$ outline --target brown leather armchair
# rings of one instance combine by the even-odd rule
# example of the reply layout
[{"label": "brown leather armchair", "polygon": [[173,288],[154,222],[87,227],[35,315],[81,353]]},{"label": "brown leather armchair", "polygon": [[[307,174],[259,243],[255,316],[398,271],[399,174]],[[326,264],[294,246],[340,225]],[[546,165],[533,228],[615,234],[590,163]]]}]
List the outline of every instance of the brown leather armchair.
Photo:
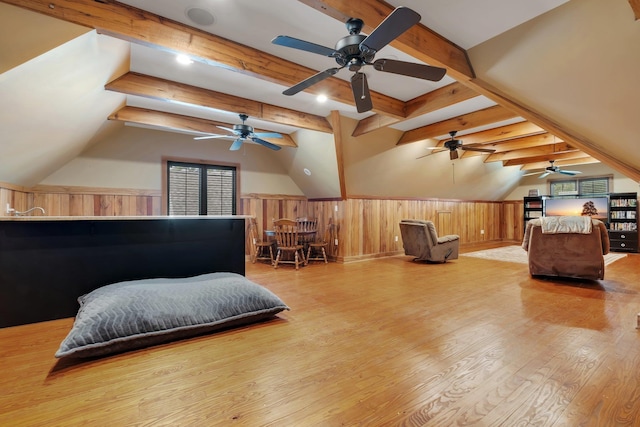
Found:
[{"label": "brown leather armchair", "polygon": [[522,246],[528,253],[529,270],[531,275],[567,277],[595,280],[604,278],[604,255],[609,252],[609,239],[606,227],[602,221],[595,219],[591,219],[592,225],[590,234],[572,232],[568,233],[543,233],[541,219],[535,219],[528,222],[526,228]]},{"label": "brown leather armchair", "polygon": [[433,221],[413,219],[405,219],[400,222],[400,228],[405,254],[414,256],[415,261],[445,262],[449,260],[458,258],[459,250],[459,235],[449,235],[438,237]]}]

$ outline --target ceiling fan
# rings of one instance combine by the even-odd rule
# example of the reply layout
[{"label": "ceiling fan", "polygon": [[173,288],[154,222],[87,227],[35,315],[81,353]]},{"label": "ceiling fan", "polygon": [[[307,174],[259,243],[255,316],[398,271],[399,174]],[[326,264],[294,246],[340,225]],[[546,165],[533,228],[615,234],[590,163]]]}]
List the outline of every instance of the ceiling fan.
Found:
[{"label": "ceiling fan", "polygon": [[278,36],[272,40],[273,44],[284,46],[334,58],[339,67],[330,68],[314,75],[285,90],[283,95],[293,95],[335,74],[342,69],[346,67],[355,74],[351,77],[351,86],[358,113],[369,111],[373,108],[366,76],[360,69],[365,65],[372,65],[375,70],[433,81],[440,81],[446,73],[446,69],[427,65],[390,59],[379,59],[374,61],[375,54],[381,49],[421,20],[421,16],[416,12],[406,7],[399,7],[394,10],[367,36],[360,33],[364,24],[360,18],[349,18],[345,24],[350,34],[337,41],[334,49],[291,37],[282,35]]},{"label": "ceiling fan", "polygon": [[236,138],[230,147],[231,151],[239,150],[243,142],[248,139],[254,142],[276,151],[281,149],[281,147],[264,140],[260,138],[283,138],[280,133],[271,132],[255,133],[253,127],[245,124],[245,122],[249,117],[245,114],[238,114],[243,124],[237,124],[230,128],[222,126],[216,126],[221,129],[229,132],[232,134],[213,134],[193,138],[197,140],[217,138]]},{"label": "ceiling fan", "polygon": [[419,159],[425,157],[434,153],[449,150],[450,154],[450,159],[454,160],[458,158],[458,154],[457,149],[480,152],[491,153],[495,152],[495,149],[491,149],[479,148],[468,146],[464,146],[461,140],[454,139],[458,131],[450,131],[449,134],[452,138],[444,143],[444,148],[438,147],[427,147],[427,149],[435,150],[430,153],[417,158]]},{"label": "ceiling fan", "polygon": [[[558,173],[572,176],[578,174],[583,173],[579,171],[575,171],[563,170],[559,167],[554,165],[554,160],[549,160],[550,166],[546,167],[545,169],[538,178],[540,179],[544,178],[553,173]],[[522,176],[528,176],[536,174],[540,172],[535,172],[533,173],[526,174]]]}]

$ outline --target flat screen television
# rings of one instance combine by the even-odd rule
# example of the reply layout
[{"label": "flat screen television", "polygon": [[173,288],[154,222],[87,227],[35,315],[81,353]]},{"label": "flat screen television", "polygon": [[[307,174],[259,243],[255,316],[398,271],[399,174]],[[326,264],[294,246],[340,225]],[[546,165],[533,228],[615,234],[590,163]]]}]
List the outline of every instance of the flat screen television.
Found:
[{"label": "flat screen television", "polygon": [[604,196],[596,197],[588,197],[567,198],[549,198],[544,200],[544,216],[579,216],[588,215],[603,222],[608,223],[609,219],[609,202],[608,197]]}]

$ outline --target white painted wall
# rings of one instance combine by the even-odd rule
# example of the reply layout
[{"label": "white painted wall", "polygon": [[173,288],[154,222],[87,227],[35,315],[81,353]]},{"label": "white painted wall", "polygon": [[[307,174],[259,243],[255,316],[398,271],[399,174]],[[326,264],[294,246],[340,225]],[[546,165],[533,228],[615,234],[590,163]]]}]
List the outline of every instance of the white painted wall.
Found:
[{"label": "white painted wall", "polygon": [[273,151],[252,143],[245,143],[239,151],[232,152],[228,149],[233,141],[227,139],[195,140],[189,135],[165,132],[129,126],[121,126],[120,130],[97,143],[40,182],[43,185],[76,186],[161,190],[161,164],[163,156],[176,158],[240,164],[240,194],[257,193],[297,195],[304,195],[300,189],[289,176],[275,156]]},{"label": "white painted wall", "polygon": [[400,145],[396,145],[403,132],[389,128],[382,129],[355,138],[350,135],[357,124],[355,120],[342,117],[342,123],[347,194],[353,196],[422,198],[444,198],[468,200],[500,200],[517,186],[520,173],[519,169],[512,167],[502,167],[501,162],[483,163],[485,156],[470,156],[451,161],[448,152],[438,152],[422,158],[417,158],[431,152],[425,147],[435,145],[436,141],[423,141]]},{"label": "white painted wall", "polygon": [[[279,160],[292,179],[309,199],[340,198],[340,189],[335,142],[332,134],[308,130],[299,130],[290,135],[299,147],[295,148],[284,147],[277,155]],[[305,169],[309,171],[310,175],[305,174]]]}]

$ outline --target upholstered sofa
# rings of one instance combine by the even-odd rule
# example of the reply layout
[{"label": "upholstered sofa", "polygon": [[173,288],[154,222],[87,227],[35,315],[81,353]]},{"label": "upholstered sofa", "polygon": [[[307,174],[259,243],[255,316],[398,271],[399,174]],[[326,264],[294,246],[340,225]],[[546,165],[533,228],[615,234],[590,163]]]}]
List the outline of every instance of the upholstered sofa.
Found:
[{"label": "upholstered sofa", "polygon": [[458,258],[459,250],[459,235],[449,235],[438,237],[433,221],[414,219],[405,219],[400,222],[400,228],[405,254],[413,256],[415,261],[445,262],[449,260]]},{"label": "upholstered sofa", "polygon": [[[526,226],[522,247],[528,252],[528,262],[530,274],[534,276],[554,276],[595,280],[604,278],[604,255],[609,252],[609,238],[605,224],[600,220],[582,217],[550,217],[536,219],[529,221]],[[582,220],[585,229],[575,230],[569,225],[569,230],[564,225],[569,224],[578,224]],[[558,222],[555,227],[548,225],[551,218],[555,218]],[[587,228],[591,229],[587,233]]]}]

